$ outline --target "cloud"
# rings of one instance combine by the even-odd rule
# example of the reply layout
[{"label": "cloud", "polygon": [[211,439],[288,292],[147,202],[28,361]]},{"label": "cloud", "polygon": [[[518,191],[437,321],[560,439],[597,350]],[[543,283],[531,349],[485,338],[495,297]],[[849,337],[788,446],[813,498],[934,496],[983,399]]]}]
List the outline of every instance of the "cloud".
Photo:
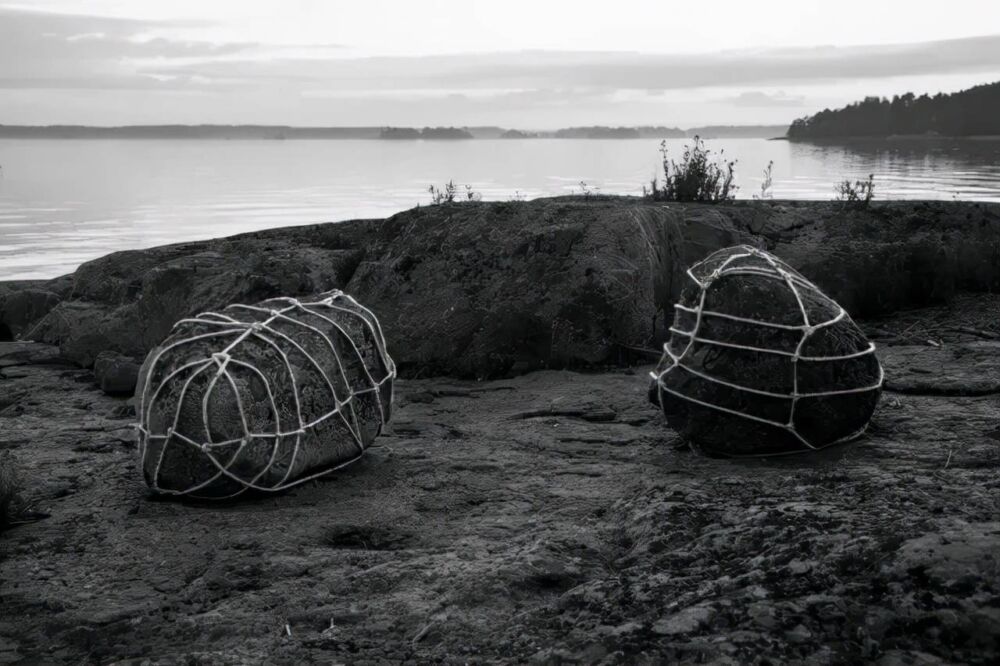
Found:
[{"label": "cloud", "polygon": [[685,55],[624,53],[525,51],[520,52],[409,57],[245,60],[238,58],[204,59],[196,63],[168,63],[154,70],[159,73],[186,73],[210,79],[263,83],[276,81],[324,84],[328,87],[346,90],[438,89],[465,90],[476,89],[627,89],[656,91],[744,85],[814,84],[833,81],[1000,70],[1000,35],[904,45],[833,48],[766,50]]},{"label": "cloud", "polygon": [[683,119],[722,121],[737,115],[744,122],[785,122],[800,109],[848,101],[875,91],[890,94],[909,77],[925,77],[921,85],[937,86],[950,79],[981,79],[1000,72],[1000,35],[898,45],[765,49],[689,54],[583,51],[518,51],[421,56],[349,57],[341,45],[287,45],[250,42],[212,42],[178,37],[212,24],[189,21],[156,21],[48,13],[0,7],[0,122],[257,122],[341,124],[440,123],[469,124],[499,122],[526,127],[592,123],[681,123]]},{"label": "cloud", "polygon": [[122,88],[177,87],[185,82],[196,87],[198,79],[181,71],[170,72],[171,86],[155,79],[153,69],[164,66],[175,66],[239,56],[246,67],[256,58],[271,58],[289,54],[314,56],[335,54],[338,45],[263,45],[253,42],[216,43],[166,37],[163,33],[182,28],[202,27],[208,24],[202,21],[154,21],[67,14],[58,14],[0,7],[0,87],[34,89]]},{"label": "cloud", "polygon": [[[214,43],[176,39],[164,36],[172,28],[202,24],[193,22],[164,22],[0,9],[0,77],[5,87],[149,87],[153,76],[196,88],[208,81],[233,87],[271,85],[283,90],[320,87],[333,90],[382,91],[413,89],[464,91],[483,89],[502,90],[637,90],[660,91],[716,87],[816,84],[825,82],[919,75],[1000,70],[1000,35],[900,45],[767,49],[696,54],[652,54],[617,52],[528,51],[409,57],[349,58],[337,53],[337,46],[285,47],[252,43]],[[790,105],[792,100],[750,92],[731,101],[740,106]]]},{"label": "cloud", "polygon": [[747,91],[734,96],[723,98],[719,101],[740,107],[753,107],[757,108],[768,107],[801,107],[805,105],[805,97],[798,95],[787,95],[783,92],[771,93],[771,94],[760,91]]}]

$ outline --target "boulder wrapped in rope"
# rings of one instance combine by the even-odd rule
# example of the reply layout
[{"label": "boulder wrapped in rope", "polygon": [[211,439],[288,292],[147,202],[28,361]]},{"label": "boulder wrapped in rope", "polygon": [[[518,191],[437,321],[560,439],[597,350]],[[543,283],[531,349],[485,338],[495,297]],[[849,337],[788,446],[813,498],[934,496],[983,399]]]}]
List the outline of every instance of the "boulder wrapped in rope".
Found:
[{"label": "boulder wrapped in rope", "polygon": [[698,449],[711,453],[736,456],[785,454],[813,450],[855,438],[865,431],[878,400],[884,376],[871,344],[844,309],[791,267],[767,252],[745,245],[717,251],[687,271],[688,282],[682,291],[668,341],[650,387],[650,399],[661,406],[669,424]]},{"label": "boulder wrapped in rope", "polygon": [[139,444],[142,472],[154,492],[204,498],[232,497],[248,490],[279,491],[330,472],[358,459],[389,420],[396,372],[376,316],[350,296],[336,290],[305,301],[282,297],[251,305],[231,305],[219,313],[208,312],[177,322],[170,336],[147,356],[139,377]]}]

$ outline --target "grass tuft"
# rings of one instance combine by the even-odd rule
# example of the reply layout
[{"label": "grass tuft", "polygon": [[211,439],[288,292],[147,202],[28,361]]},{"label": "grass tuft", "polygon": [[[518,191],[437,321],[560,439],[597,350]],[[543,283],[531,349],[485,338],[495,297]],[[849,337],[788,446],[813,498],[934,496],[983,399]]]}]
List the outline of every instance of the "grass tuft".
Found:
[{"label": "grass tuft", "polygon": [[470,202],[476,202],[481,201],[482,195],[474,190],[471,185],[464,185],[465,193],[464,198],[459,195],[459,189],[453,180],[449,180],[443,188],[438,188],[433,185],[429,186],[428,191],[431,195],[432,205],[438,205],[454,203],[463,201]]},{"label": "grass tuft", "polygon": [[852,183],[850,180],[846,179],[842,181],[835,186],[835,190],[837,194],[836,200],[842,202],[846,206],[864,208],[868,207],[874,197],[874,174],[869,174],[867,181],[857,180]]},{"label": "grass tuft", "polygon": [[648,187],[643,185],[643,196],[657,201],[700,202],[716,203],[734,200],[738,186],[734,184],[736,160],[725,160],[724,151],[720,151],[717,157],[705,146],[704,141],[695,135],[693,145],[684,147],[680,162],[669,158],[666,140],[662,141],[660,147],[663,175],[662,184],[655,176]]}]

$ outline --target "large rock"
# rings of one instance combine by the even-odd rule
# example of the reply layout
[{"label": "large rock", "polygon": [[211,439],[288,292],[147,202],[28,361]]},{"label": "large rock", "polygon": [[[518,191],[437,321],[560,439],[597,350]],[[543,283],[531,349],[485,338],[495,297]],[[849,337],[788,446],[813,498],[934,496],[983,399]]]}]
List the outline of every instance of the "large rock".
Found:
[{"label": "large rock", "polygon": [[232,305],[219,313],[207,313],[180,321],[171,336],[149,354],[139,375],[139,447],[145,479],[154,492],[205,498],[232,497],[248,490],[279,491],[357,460],[390,419],[395,371],[376,316],[341,291],[302,300],[279,298],[252,305]]},{"label": "large rock", "polygon": [[31,325],[46,316],[62,300],[58,294],[43,288],[29,287],[18,290],[12,290],[7,293],[0,293],[0,340],[12,340],[20,338],[24,333],[28,332]]},{"label": "large rock", "polygon": [[516,203],[446,205],[411,210],[383,221],[360,221],[258,232],[226,239],[118,253],[84,264],[74,275],[73,295],[35,325],[35,339],[59,346],[66,357],[89,367],[104,350],[139,358],[166,336],[175,320],[234,302],[252,302],[275,296],[299,296],[337,287],[350,291],[379,313],[401,371],[410,374],[442,373],[468,377],[495,376],[546,367],[592,366],[616,361],[625,346],[650,347],[665,338],[665,320],[657,313],[669,299],[672,271],[715,248],[752,239],[739,223],[712,215],[683,217],[667,207],[624,205],[617,200],[591,202],[567,199]]},{"label": "large rock", "polygon": [[741,246],[719,250],[689,269],[688,282],[679,299],[671,336],[655,375],[650,398],[663,409],[669,424],[700,449],[725,455],[769,455],[814,450],[855,437],[865,429],[878,401],[883,375],[873,347],[843,308],[779,259],[757,248]]},{"label": "large rock", "polygon": [[795,208],[814,207],[801,222],[767,234],[771,242],[765,246],[812,280],[857,318],[881,317],[899,310],[947,302],[959,291],[1000,291],[1000,205],[974,202],[882,202],[867,209],[844,208],[835,203],[799,204]]},{"label": "large rock", "polygon": [[136,386],[141,365],[135,359],[113,352],[105,351],[98,354],[94,364],[93,372],[98,385],[101,390],[110,395],[132,395]]},{"label": "large rock", "polygon": [[344,288],[380,313],[402,373],[438,373],[474,377],[503,375],[544,367],[586,367],[627,360],[628,347],[654,348],[666,339],[672,307],[683,284],[683,268],[713,251],[742,242],[772,250],[856,315],[869,317],[947,299],[959,290],[1000,291],[1000,205],[953,202],[888,202],[859,211],[824,202],[737,202],[722,205],[650,203],[635,198],[545,198],[528,202],[465,203],[418,208],[384,219],[270,230],[215,240],[118,253],[85,264],[72,276],[28,287],[51,291],[64,299],[38,321],[28,323],[33,339],[59,345],[64,355],[87,367],[105,350],[139,358],[166,336],[175,320],[234,302],[253,302],[276,296],[299,296],[334,288]]},{"label": "large rock", "polygon": [[[332,239],[312,233],[317,227],[307,227],[287,232],[287,240],[276,232],[136,251],[119,252],[82,265],[74,276],[73,300],[63,301],[32,330],[36,340],[59,345],[65,356],[89,368],[103,350],[140,358],[167,335],[176,320],[207,310],[220,308],[231,302],[254,302],[276,296],[315,293],[343,284],[356,262],[358,242],[347,240],[359,225],[346,223]],[[338,236],[343,236],[349,247],[337,247]]]},{"label": "large rock", "polygon": [[378,227],[377,245],[385,249],[359,265],[348,287],[378,310],[402,371],[484,378],[550,367],[593,366],[615,361],[621,346],[651,347],[667,333],[658,302],[668,298],[685,265],[710,250],[749,238],[747,232],[728,220],[711,216],[687,218],[664,206],[624,206],[615,201],[593,203],[555,200],[545,202],[461,205],[417,209],[395,216]]}]

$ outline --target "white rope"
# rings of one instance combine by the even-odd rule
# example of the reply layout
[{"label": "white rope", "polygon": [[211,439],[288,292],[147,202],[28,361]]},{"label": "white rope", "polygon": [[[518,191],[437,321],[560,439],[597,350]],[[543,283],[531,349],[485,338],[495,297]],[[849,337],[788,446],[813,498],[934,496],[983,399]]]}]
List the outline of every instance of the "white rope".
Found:
[{"label": "white rope", "polygon": [[[879,391],[884,381],[884,371],[878,363],[878,379],[873,385],[827,391],[799,392],[799,363],[841,361],[873,354],[876,346],[870,342],[865,349],[854,352],[829,356],[807,356],[802,353],[806,343],[815,332],[839,322],[848,316],[845,310],[813,284],[782,261],[765,252],[749,246],[740,246],[706,276],[696,275],[696,270],[707,266],[728,249],[717,252],[687,270],[686,275],[698,286],[697,306],[693,307],[679,303],[674,306],[678,311],[695,317],[693,328],[687,331],[671,325],[670,332],[688,340],[679,355],[670,348],[670,342],[664,343],[664,355],[656,372],[649,373],[657,383],[662,408],[663,392],[704,407],[782,429],[790,433],[807,449],[818,449],[797,431],[795,425],[796,408],[801,399]],[[778,280],[784,283],[795,299],[802,320],[801,324],[774,323],[708,310],[705,306],[707,292],[715,282],[725,276],[746,275]],[[787,357],[792,365],[792,389],[789,394],[763,390],[710,376],[683,362],[696,343]],[[666,375],[678,369],[730,389],[788,401],[788,419],[783,421],[760,417],[687,395],[665,384]],[[716,318],[791,332],[800,331],[801,335],[793,351],[740,344],[707,338],[699,334],[703,321],[708,318]],[[836,315],[824,322],[812,324],[800,288],[806,289],[819,296],[838,311]],[[768,266],[732,266],[734,262],[747,258],[760,259]],[[829,444],[834,444],[856,438],[864,432],[866,426]]]},{"label": "white rope", "polygon": [[[175,333],[191,327],[217,327],[221,330],[197,334],[175,341],[158,351],[149,364],[146,379],[140,396],[138,432],[141,469],[145,469],[151,440],[161,444],[150,482],[153,491],[174,495],[192,495],[225,477],[237,483],[241,489],[226,497],[231,497],[251,489],[270,492],[283,490],[330,473],[360,459],[367,447],[355,409],[356,397],[376,392],[380,432],[390,416],[381,399],[381,392],[388,383],[390,408],[392,404],[396,368],[387,350],[381,326],[376,316],[342,291],[331,291],[318,301],[302,302],[292,298],[276,298],[264,303],[281,303],[279,309],[239,304],[230,305],[225,309],[232,314],[206,312],[178,321],[173,328]],[[330,418],[339,418],[351,436],[358,454],[350,459],[307,476],[289,480],[303,444],[303,438],[309,431]],[[217,470],[213,475],[185,489],[164,488],[160,484],[160,472],[167,449],[172,445],[195,447]],[[236,358],[239,346],[249,340],[255,340],[275,350],[290,380],[294,423],[284,423],[274,387],[266,374],[251,363]],[[305,358],[322,379],[329,396],[330,410],[307,422],[302,411],[300,381],[282,344],[287,345]],[[238,385],[230,368],[240,368],[257,377],[263,385],[273,420],[274,432],[253,432]],[[236,403],[243,436],[222,441],[212,441],[210,431],[209,402],[220,381],[228,385]],[[220,352],[185,362],[152,386],[156,370],[166,354],[194,342],[234,336]],[[194,380],[214,367],[214,372],[205,389],[199,409],[205,438],[200,442],[178,430],[185,398]],[[246,447],[255,440],[273,440],[269,460],[251,479],[242,478],[231,470]],[[174,405],[172,423],[162,432],[153,432],[149,424],[153,408],[161,401],[163,388],[186,372],[186,376]],[[291,325],[320,337],[335,361],[333,368],[326,368],[296,340],[273,326],[276,322]],[[375,377],[361,349],[342,324],[346,316],[351,317],[368,331],[385,376]],[[282,446],[288,440],[294,441],[287,468],[282,478],[272,485],[264,486],[258,482],[275,464]],[[365,386],[354,388],[348,375],[340,349],[359,362]],[[296,317],[312,317],[347,343],[339,347],[327,332]],[[238,311],[268,315],[263,321],[238,319]],[[224,461],[217,453],[238,444],[236,451]],[[331,379],[327,369],[336,371],[337,383]]]}]

